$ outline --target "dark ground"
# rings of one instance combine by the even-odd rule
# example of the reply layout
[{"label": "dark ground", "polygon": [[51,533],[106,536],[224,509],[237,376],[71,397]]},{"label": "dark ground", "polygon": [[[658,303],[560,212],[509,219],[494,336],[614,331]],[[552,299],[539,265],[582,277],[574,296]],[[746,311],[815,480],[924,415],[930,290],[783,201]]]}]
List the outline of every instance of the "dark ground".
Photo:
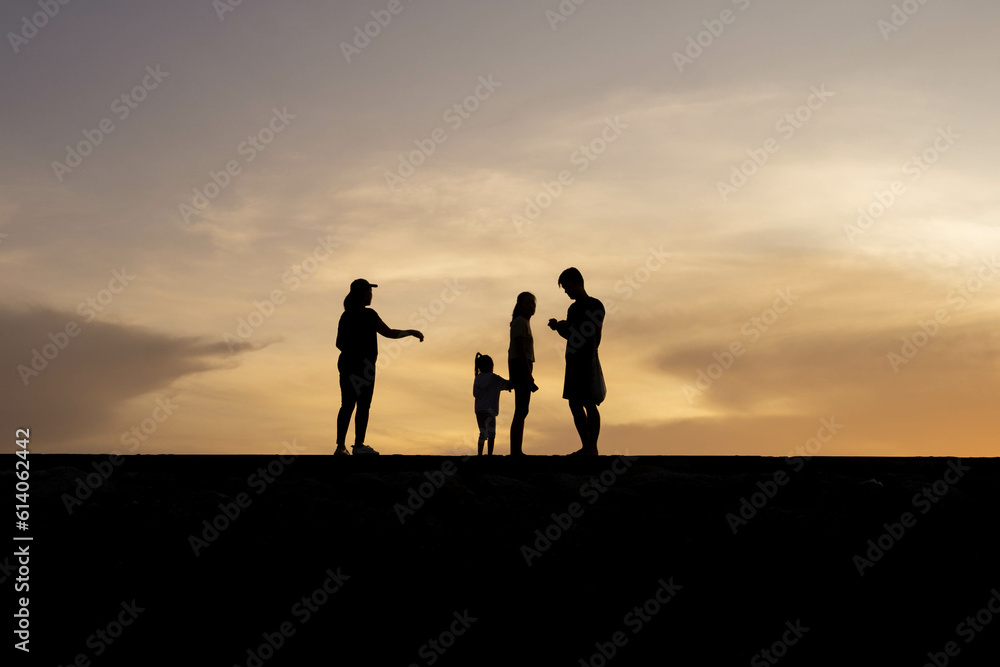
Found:
[{"label": "dark ground", "polygon": [[[980,612],[979,631],[959,624],[985,609],[1000,581],[1000,459],[962,459],[962,477],[950,472],[957,459],[813,458],[798,469],[785,459],[748,457],[642,457],[628,463],[618,458],[527,457],[523,460],[394,456],[364,458],[301,456],[282,465],[276,456],[134,456],[113,467],[107,457],[31,454],[30,529],[30,546],[31,661],[8,647],[18,664],[70,665],[81,653],[90,664],[261,665],[596,665],[924,665],[954,641],[953,665],[995,665],[1000,654],[1000,616]],[[735,535],[725,517],[775,479],[777,470],[789,476]],[[855,561],[907,511],[915,518],[899,539],[883,536],[884,553],[860,577]],[[14,546],[0,553],[0,591],[13,611]],[[396,511],[423,482],[428,499],[402,523]],[[317,594],[308,618],[300,600],[322,589],[328,570],[341,575],[339,591]],[[521,550],[547,529],[556,539],[528,565]],[[13,505],[13,455],[0,457],[3,496]],[[90,473],[98,488],[68,511],[66,504]],[[566,514],[573,502],[583,510],[566,531],[554,525],[552,514]],[[283,623],[293,631],[271,656],[264,635],[279,632]],[[219,506],[240,500],[247,504],[235,519],[225,519]],[[109,644],[95,634],[100,629],[116,635],[119,615],[131,623]],[[654,598],[663,583],[674,584],[672,599],[662,605]],[[609,660],[600,656],[598,644],[609,654],[616,631],[620,645]],[[224,528],[217,534],[203,534],[213,518]],[[13,645],[11,610],[3,634]],[[205,538],[196,557],[190,536]],[[264,644],[263,662],[247,655]],[[135,599],[135,620],[121,610]],[[253,476],[270,463],[274,477]],[[926,486],[935,500],[916,498]],[[467,612],[468,629],[453,621]],[[445,482],[435,489],[425,473]],[[798,624],[802,638],[785,631]],[[436,652],[429,640],[449,646]]]}]

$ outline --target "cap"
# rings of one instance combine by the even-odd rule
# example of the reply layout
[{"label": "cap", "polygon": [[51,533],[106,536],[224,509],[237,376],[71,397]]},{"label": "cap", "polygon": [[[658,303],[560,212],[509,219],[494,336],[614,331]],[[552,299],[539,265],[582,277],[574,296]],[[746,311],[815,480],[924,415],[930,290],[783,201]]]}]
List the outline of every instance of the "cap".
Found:
[{"label": "cap", "polygon": [[367,290],[365,289],[378,287],[378,284],[373,284],[368,281],[360,278],[353,281],[350,286],[350,291],[353,292]]}]

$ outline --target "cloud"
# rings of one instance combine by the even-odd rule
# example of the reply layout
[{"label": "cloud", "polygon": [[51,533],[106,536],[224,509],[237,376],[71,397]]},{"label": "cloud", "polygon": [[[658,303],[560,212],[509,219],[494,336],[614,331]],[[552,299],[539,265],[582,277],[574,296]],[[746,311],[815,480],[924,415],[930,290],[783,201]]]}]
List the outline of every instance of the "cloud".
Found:
[{"label": "cloud", "polygon": [[[65,451],[71,441],[99,432],[126,401],[151,392],[167,392],[173,382],[185,376],[233,366],[235,362],[224,342],[197,337],[181,337],[132,326],[94,321],[89,323],[72,313],[42,307],[0,308],[0,327],[3,342],[0,348],[0,365],[5,371],[0,382],[5,398],[0,407],[0,418],[4,423],[32,429],[42,451]],[[237,353],[248,351],[242,344],[235,349]]]}]

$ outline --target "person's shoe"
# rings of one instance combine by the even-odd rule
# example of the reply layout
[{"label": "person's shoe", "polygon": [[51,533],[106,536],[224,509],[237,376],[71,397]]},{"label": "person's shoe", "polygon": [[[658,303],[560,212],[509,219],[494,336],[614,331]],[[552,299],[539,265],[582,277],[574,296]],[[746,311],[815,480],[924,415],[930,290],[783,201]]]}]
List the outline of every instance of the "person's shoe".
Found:
[{"label": "person's shoe", "polygon": [[591,455],[595,456],[598,455],[598,450],[594,449],[581,449],[576,451],[569,454],[569,456],[586,456]]},{"label": "person's shoe", "polygon": [[344,445],[338,445],[333,455],[350,455],[350,453]]},{"label": "person's shoe", "polygon": [[362,444],[360,445],[353,445],[353,455],[377,455],[380,453],[375,450],[367,445]]}]

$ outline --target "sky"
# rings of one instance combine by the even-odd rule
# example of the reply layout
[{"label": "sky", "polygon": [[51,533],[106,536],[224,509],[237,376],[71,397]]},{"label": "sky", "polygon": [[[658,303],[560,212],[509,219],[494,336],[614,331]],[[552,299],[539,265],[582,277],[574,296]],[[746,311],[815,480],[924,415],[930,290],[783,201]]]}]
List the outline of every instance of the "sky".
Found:
[{"label": "sky", "polygon": [[[997,150],[998,4],[986,0],[882,2],[517,0],[242,1],[8,1],[0,8],[2,100],[0,110],[0,415],[7,431],[30,427],[32,449],[40,453],[272,454],[293,444],[306,454],[332,454],[339,403],[336,330],[348,284],[359,276],[378,284],[372,306],[391,328],[422,330],[425,341],[383,339],[367,444],[384,454],[467,454],[477,434],[471,391],[475,353],[491,354],[505,376],[508,326],[518,292],[535,293],[536,383],[523,443],[526,454],[567,454],[580,446],[562,390],[565,341],[544,325],[572,303],[556,282],[561,270],[575,266],[608,312],[600,352],[609,393],[602,406],[601,452],[647,455],[995,456],[1000,377]],[[513,395],[502,394],[497,453],[506,453]]]}]

